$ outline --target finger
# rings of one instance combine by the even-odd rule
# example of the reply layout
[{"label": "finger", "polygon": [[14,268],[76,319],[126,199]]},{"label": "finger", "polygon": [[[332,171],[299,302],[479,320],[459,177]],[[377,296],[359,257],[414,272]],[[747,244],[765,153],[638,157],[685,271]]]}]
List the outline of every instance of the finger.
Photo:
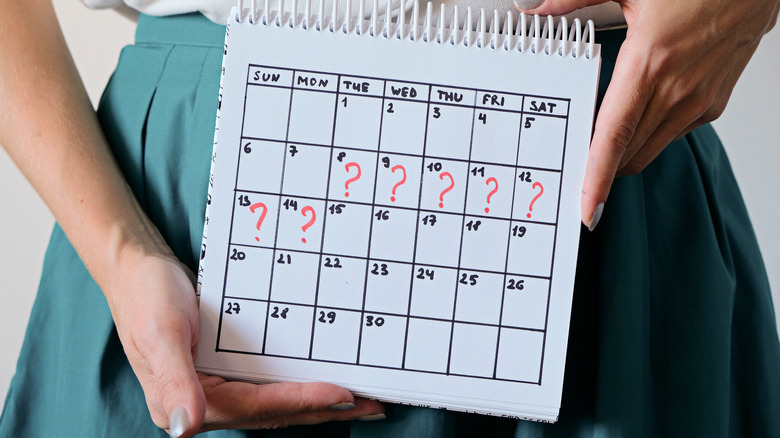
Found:
[{"label": "finger", "polygon": [[687,132],[686,127],[693,125],[704,115],[710,112],[716,104],[718,96],[728,72],[732,68],[729,63],[710,60],[702,64],[701,57],[707,58],[707,52],[693,58],[688,58],[687,63],[675,62],[676,79],[650,77],[650,82],[657,84],[631,141],[618,167],[618,175],[628,175],[638,173],[671,142]]},{"label": "finger", "polygon": [[517,9],[529,13],[547,15],[560,15],[569,13],[584,7],[605,3],[610,0],[521,0],[513,0]]},{"label": "finger", "polygon": [[329,409],[308,413],[303,413],[280,419],[281,427],[285,427],[291,425],[307,425],[333,421],[348,421],[358,419],[365,419],[378,420],[384,418],[384,407],[381,402],[360,398],[356,398],[355,407],[349,410],[341,410],[341,411]]},{"label": "finger", "polygon": [[684,134],[685,126],[672,117],[672,118],[661,123],[643,145],[641,149],[625,164],[618,169],[617,176],[633,175],[640,172],[656,158],[666,147],[670,143]]},{"label": "finger", "polygon": [[[193,352],[196,345],[199,331],[196,297],[190,280],[176,260],[155,259],[150,263],[144,264],[142,271],[150,281],[143,283],[138,287],[146,293],[131,295],[122,304],[123,312],[118,313],[117,325],[125,352],[143,389],[152,419],[159,427],[169,429],[173,432],[190,433],[198,428],[205,412],[205,398],[193,365]],[[147,305],[150,299],[155,305]]]},{"label": "finger", "polygon": [[[334,421],[347,421],[361,419],[379,420],[384,418],[384,406],[379,402],[361,398],[355,398],[355,404],[353,408],[349,409],[337,409],[327,408],[313,411],[303,412],[271,418],[265,418],[260,420],[256,420],[249,419],[243,422],[236,422],[230,425],[229,428],[242,429],[261,429],[282,428],[295,425],[311,425]],[[224,424],[216,428],[225,428]]]},{"label": "finger", "polygon": [[[205,398],[193,364],[192,343],[192,336],[188,329],[176,324],[172,324],[157,329],[157,335],[146,348],[139,350],[144,352],[144,360],[149,364],[148,375],[139,374],[139,378],[142,382],[153,419],[160,426],[169,430],[170,434],[175,437],[192,434],[196,431],[203,420],[206,405]],[[162,337],[159,333],[166,333]]]},{"label": "finger", "polygon": [[[716,71],[712,72],[711,81],[721,81],[716,84],[702,84],[701,88],[705,91],[693,92],[685,92],[690,96],[670,110],[666,110],[666,105],[657,103],[673,101],[673,97],[664,97],[651,100],[631,144],[618,169],[618,176],[640,173],[670,143],[680,138],[699,126],[714,120],[722,114],[735,85],[758,44],[754,44],[732,65],[720,63],[723,67],[713,66],[709,70],[721,68],[721,72]],[[659,114],[667,119],[653,128],[653,132],[648,135],[643,132],[643,122],[648,119],[658,118]],[[716,89],[714,93],[705,90]],[[663,95],[668,93],[657,93]]]},{"label": "finger", "polygon": [[242,382],[229,382],[217,377],[209,376],[201,380],[207,400],[208,407],[205,421],[209,424],[220,424],[232,427],[244,424],[270,422],[278,418],[348,406],[355,403],[355,398],[347,389],[328,383],[280,383],[259,385]]},{"label": "finger", "polygon": [[628,39],[619,53],[611,82],[607,90],[597,117],[583,185],[581,208],[582,222],[592,230],[600,219],[600,212],[607,198],[619,164],[634,135],[637,126],[652,94],[652,90],[643,81],[646,76],[643,71],[637,71],[642,66],[641,55],[634,55]]}]

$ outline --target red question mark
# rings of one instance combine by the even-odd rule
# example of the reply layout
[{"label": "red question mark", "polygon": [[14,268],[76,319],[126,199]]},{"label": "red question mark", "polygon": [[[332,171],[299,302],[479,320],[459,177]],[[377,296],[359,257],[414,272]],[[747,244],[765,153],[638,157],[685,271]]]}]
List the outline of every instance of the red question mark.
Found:
[{"label": "red question mark", "polygon": [[531,218],[531,214],[530,211],[532,211],[534,203],[541,197],[544,191],[542,184],[538,182],[535,182],[532,187],[534,189],[538,187],[540,190],[538,194],[534,197],[529,206],[529,213],[527,213],[527,218]]},{"label": "red question mark", "polygon": [[357,180],[361,177],[361,171],[360,167],[357,163],[353,162],[352,162],[345,164],[345,169],[348,174],[350,172],[350,167],[356,167],[357,169],[357,174],[355,177],[348,179],[345,183],[345,189],[348,191],[345,193],[345,197],[349,196],[348,188],[349,184],[356,181]]},{"label": "red question mark", "polygon": [[[307,216],[307,212],[311,212],[311,219],[305,224],[301,227],[303,232],[304,232],[313,225],[316,219],[316,214],[314,209],[310,206],[306,206],[301,209],[301,214],[305,217]],[[306,239],[302,237],[302,242],[306,244]]]},{"label": "red question mark", "polygon": [[[266,215],[268,210],[265,204],[261,203],[256,203],[250,206],[250,210],[253,214],[257,208],[262,208],[263,211],[260,215],[260,217],[257,222],[256,225],[257,230],[259,231]],[[255,237],[256,241],[260,241],[259,237]]]},{"label": "red question mark", "polygon": [[[486,185],[490,185],[491,181],[495,184],[495,188],[491,190],[487,196],[487,203],[490,204],[490,200],[493,195],[498,191],[498,182],[496,178],[492,177],[491,177],[486,180]],[[485,209],[485,213],[489,213],[489,209],[487,206]]]},{"label": "red question mark", "polygon": [[396,190],[399,186],[405,183],[407,177],[405,168],[401,165],[397,165],[393,167],[392,166],[391,170],[394,174],[399,169],[402,171],[403,175],[402,179],[397,183],[393,186],[391,200],[393,202],[395,202],[395,198]]},{"label": "red question mark", "polygon": [[442,191],[439,197],[440,201],[439,206],[441,208],[443,208],[443,198],[445,194],[453,189],[455,185],[453,176],[448,172],[442,172],[440,175],[440,180],[444,180],[445,176],[449,178],[450,180],[450,185]]}]

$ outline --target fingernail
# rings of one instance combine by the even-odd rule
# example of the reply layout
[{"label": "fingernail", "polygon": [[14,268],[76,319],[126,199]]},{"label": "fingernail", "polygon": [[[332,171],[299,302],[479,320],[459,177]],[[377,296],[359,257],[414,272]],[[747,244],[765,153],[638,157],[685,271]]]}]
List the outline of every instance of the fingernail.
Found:
[{"label": "fingernail", "polygon": [[190,422],[188,414],[186,408],[183,406],[179,406],[172,411],[169,418],[169,435],[173,438],[179,438],[190,426]]},{"label": "fingernail", "polygon": [[351,402],[340,402],[342,403],[337,403],[330,406],[329,405],[329,409],[334,410],[347,410],[351,409],[355,407],[355,404]]},{"label": "fingernail", "polygon": [[601,218],[603,211],[604,207],[604,203],[600,203],[596,208],[592,215],[588,225],[588,229],[592,232],[598,224]]},{"label": "fingernail", "polygon": [[531,10],[536,8],[543,4],[545,0],[513,0],[515,7],[519,10]]},{"label": "fingernail", "polygon": [[375,421],[382,420],[386,418],[386,415],[383,413],[378,413],[374,414],[371,414],[358,417],[358,420],[365,421]]}]

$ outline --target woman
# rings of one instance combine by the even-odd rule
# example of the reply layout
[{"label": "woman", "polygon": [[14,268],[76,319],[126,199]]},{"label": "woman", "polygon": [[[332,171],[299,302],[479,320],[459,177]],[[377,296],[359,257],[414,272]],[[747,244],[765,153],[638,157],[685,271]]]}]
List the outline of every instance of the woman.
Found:
[{"label": "woman", "polygon": [[[0,63],[0,101],[26,103],[0,116],[0,142],[42,195],[60,224],[53,235],[25,344],[0,423],[0,436],[44,436],[153,435],[165,427],[175,436],[189,436],[204,429],[265,428],[340,420],[389,418],[378,422],[330,423],[314,429],[287,428],[279,434],[382,436],[514,435],[519,436],[742,436],[780,436],[780,420],[770,414],[780,408],[780,353],[769,291],[755,239],[723,151],[710,127],[690,131],[721,113],[736,81],[761,38],[776,22],[779,2],[754,0],[730,4],[709,0],[670,4],[637,0],[619,2],[629,31],[600,32],[604,92],[596,123],[582,201],[583,223],[593,230],[582,237],[563,402],[559,424],[552,426],[381,404],[353,397],[347,390],[327,384],[280,384],[259,386],[196,374],[192,364],[199,331],[190,271],[197,265],[224,29],[196,14],[160,19],[141,17],[136,46],[126,49],[96,117],[65,48],[49,1],[30,0],[6,4],[0,19],[0,52],[8,62]],[[219,2],[172,4],[164,12],[203,12],[216,19],[228,9]],[[532,12],[557,15],[599,1],[547,0]],[[52,76],[60,79],[45,88],[36,86]],[[139,4],[140,9],[153,13],[158,6]]]}]

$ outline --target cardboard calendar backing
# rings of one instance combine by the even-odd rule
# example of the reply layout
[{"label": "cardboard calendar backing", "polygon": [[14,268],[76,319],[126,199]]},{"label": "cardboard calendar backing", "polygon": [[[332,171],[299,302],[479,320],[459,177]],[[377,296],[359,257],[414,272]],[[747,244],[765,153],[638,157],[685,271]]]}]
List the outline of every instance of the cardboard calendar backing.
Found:
[{"label": "cardboard calendar backing", "polygon": [[598,67],[598,45],[594,56],[551,55],[436,42],[244,23],[229,24],[200,279],[201,336],[196,364],[200,371],[254,381],[326,381],[344,386],[359,395],[387,401],[554,422],[559,410],[579,232],[579,200],[593,117]]}]

